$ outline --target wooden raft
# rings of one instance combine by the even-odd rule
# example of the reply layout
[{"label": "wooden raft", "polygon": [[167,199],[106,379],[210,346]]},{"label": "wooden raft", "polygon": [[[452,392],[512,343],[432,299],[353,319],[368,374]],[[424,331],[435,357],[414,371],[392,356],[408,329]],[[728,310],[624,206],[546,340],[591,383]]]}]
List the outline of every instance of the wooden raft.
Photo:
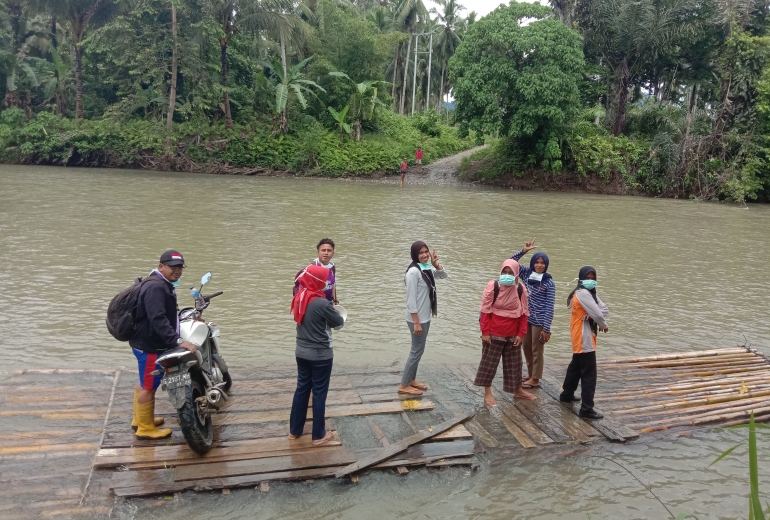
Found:
[{"label": "wooden raft", "polygon": [[753,349],[742,347],[653,356],[617,358],[599,361],[599,380],[595,406],[613,420],[625,423],[630,428],[646,433],[681,427],[692,427],[706,425],[722,427],[747,423],[752,412],[757,422],[770,422],[770,363],[765,356]]}]

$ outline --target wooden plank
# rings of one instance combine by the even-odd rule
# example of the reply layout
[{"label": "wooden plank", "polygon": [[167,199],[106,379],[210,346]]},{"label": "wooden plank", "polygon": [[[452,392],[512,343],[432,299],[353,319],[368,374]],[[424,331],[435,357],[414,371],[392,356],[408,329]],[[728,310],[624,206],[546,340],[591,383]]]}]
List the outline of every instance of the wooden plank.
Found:
[{"label": "wooden plank", "polygon": [[[605,418],[605,419],[591,421],[591,426],[612,442],[625,442],[628,440],[633,440],[639,437],[638,433],[610,420]],[[549,381],[541,378],[541,388],[558,402],[560,393],[555,385]],[[561,405],[577,416],[580,408],[580,403],[560,403]]]},{"label": "wooden plank", "polygon": [[[400,401],[326,407],[326,417],[336,417],[396,413],[400,413],[406,410],[431,410],[435,408],[435,404],[428,400],[411,400],[407,401]],[[275,411],[215,414],[212,418],[214,425],[254,424],[259,423],[289,420],[290,410]],[[308,419],[312,419],[312,410],[308,410]]]},{"label": "wooden plank", "polygon": [[[296,376],[292,378],[270,379],[264,379],[248,381],[243,381],[235,380],[230,392],[233,396],[240,395],[259,395],[287,393],[292,393],[296,390],[297,381]],[[352,389],[352,384],[348,376],[331,376],[329,388],[337,390],[347,390]]]},{"label": "wooden plank", "polygon": [[[313,448],[311,436],[302,436],[294,441],[285,436],[284,437],[238,441],[229,443],[228,447],[215,447],[204,455],[199,455],[185,445],[127,448],[107,448],[99,450],[94,466],[101,469],[131,464],[152,462],[169,463],[184,460],[192,460],[196,463],[202,463],[218,457],[231,455],[264,453],[280,451],[295,450],[306,448]],[[340,446],[341,442],[337,432],[333,432],[334,438],[327,446]]]},{"label": "wooden plank", "polygon": [[458,424],[458,425],[450,429],[445,432],[425,441],[428,442],[442,442],[458,440],[462,440],[473,439],[473,436],[463,424]]},{"label": "wooden plank", "polygon": [[498,395],[497,403],[503,414],[522,430],[533,440],[538,444],[544,445],[554,443],[554,440],[541,430],[524,415],[512,404],[502,397]]},{"label": "wooden plank", "polygon": [[[474,441],[452,441],[454,442],[419,444],[413,445],[405,451],[390,459],[375,465],[371,467],[378,469],[389,468],[401,466],[408,466],[423,465],[443,459],[459,457],[466,457],[474,455]],[[362,459],[369,455],[369,449],[365,452],[359,452],[358,456]]]},{"label": "wooden plank", "polygon": [[334,474],[338,479],[379,463],[404,451],[414,444],[435,436],[472,417],[474,414],[466,414],[451,419],[433,427],[431,431],[427,431],[415,434],[389,446],[385,447],[377,452],[353,463]]},{"label": "wooden plank", "polygon": [[382,446],[388,446],[390,443],[385,434],[376,422],[373,417],[367,415],[366,419],[372,430],[375,436],[378,440]]},{"label": "wooden plank", "polygon": [[386,373],[367,375],[351,375],[349,377],[355,389],[377,386],[391,386],[395,389],[400,382],[402,376],[400,372],[398,373]]},{"label": "wooden plank", "polygon": [[498,440],[478,423],[475,419],[471,419],[463,425],[472,433],[474,437],[482,442],[486,447],[493,448],[498,447],[500,444]]},{"label": "wooden plank", "polygon": [[478,463],[475,455],[467,457],[461,457],[441,460],[425,464],[428,467],[436,467],[459,466],[476,466]]},{"label": "wooden plank", "polygon": [[517,400],[515,407],[520,411],[552,439],[558,443],[565,443],[574,439],[557,421],[552,419],[542,403],[537,403],[533,401]]},{"label": "wooden plank", "polygon": [[[231,477],[195,480],[181,481],[173,481],[173,470],[147,470],[148,472],[157,471],[169,472],[167,478],[161,480],[153,476],[152,481],[147,479],[143,482],[138,478],[134,486],[127,482],[123,486],[113,487],[113,493],[117,496],[128,498],[143,497],[187,491],[208,491],[226,488],[233,489],[239,488],[260,486],[260,490],[269,490],[269,485],[263,487],[262,483],[281,481],[290,481],[329,477],[333,476],[338,467],[328,467],[258,474],[251,474]],[[141,474],[145,471],[132,471],[123,473]]]},{"label": "wooden plank", "polygon": [[[500,421],[523,448],[533,448],[537,446],[505,413],[501,413],[499,416]],[[494,413],[491,410],[490,413]]]},{"label": "wooden plank", "polygon": [[357,460],[355,453],[349,450],[340,447],[333,450],[316,453],[286,456],[263,459],[226,462],[209,463],[190,466],[182,466],[174,469],[174,482],[205,479],[278,472],[291,471],[302,469],[316,468],[354,464]]}]

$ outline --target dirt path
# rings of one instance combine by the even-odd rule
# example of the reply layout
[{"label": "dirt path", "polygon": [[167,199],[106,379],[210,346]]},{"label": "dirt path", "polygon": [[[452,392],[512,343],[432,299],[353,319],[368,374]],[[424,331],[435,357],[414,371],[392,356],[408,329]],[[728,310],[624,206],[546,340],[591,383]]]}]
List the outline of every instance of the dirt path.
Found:
[{"label": "dirt path", "polygon": [[[485,146],[479,146],[454,155],[442,158],[428,165],[419,166],[415,165],[409,166],[404,184],[441,185],[457,185],[466,184],[457,177],[457,171],[463,158],[471,155],[475,152],[483,148]],[[392,183],[399,183],[400,179],[400,175],[392,175],[377,180],[377,182]]]}]

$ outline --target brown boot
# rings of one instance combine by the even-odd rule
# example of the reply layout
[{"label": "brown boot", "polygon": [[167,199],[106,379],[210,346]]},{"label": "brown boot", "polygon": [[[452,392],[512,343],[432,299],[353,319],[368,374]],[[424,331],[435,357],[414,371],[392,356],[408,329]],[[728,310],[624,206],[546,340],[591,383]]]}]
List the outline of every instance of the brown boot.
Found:
[{"label": "brown boot", "polygon": [[135,435],[139,439],[159,439],[167,437],[172,434],[172,430],[167,428],[157,428],[154,422],[154,407],[155,401],[153,400],[145,404],[137,403],[137,410],[138,428]]},{"label": "brown boot", "polygon": [[[133,413],[133,417],[131,427],[134,431],[137,431],[138,425],[137,412],[137,408],[139,391],[135,389],[134,392]],[[164,417],[154,417],[154,422],[155,426],[161,426],[164,422]]]}]

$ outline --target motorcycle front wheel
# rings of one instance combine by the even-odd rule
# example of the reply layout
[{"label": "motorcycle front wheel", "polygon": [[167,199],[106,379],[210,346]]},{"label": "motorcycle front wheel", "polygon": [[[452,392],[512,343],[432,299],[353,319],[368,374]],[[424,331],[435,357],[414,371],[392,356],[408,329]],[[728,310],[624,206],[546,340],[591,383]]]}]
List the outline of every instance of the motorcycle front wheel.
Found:
[{"label": "motorcycle front wheel", "polygon": [[191,386],[186,387],[186,397],[184,405],[178,409],[178,416],[180,428],[187,443],[191,449],[197,453],[202,455],[209,451],[211,447],[213,439],[213,429],[211,415],[202,413],[200,406],[195,399],[205,395],[202,385],[193,379]]}]

